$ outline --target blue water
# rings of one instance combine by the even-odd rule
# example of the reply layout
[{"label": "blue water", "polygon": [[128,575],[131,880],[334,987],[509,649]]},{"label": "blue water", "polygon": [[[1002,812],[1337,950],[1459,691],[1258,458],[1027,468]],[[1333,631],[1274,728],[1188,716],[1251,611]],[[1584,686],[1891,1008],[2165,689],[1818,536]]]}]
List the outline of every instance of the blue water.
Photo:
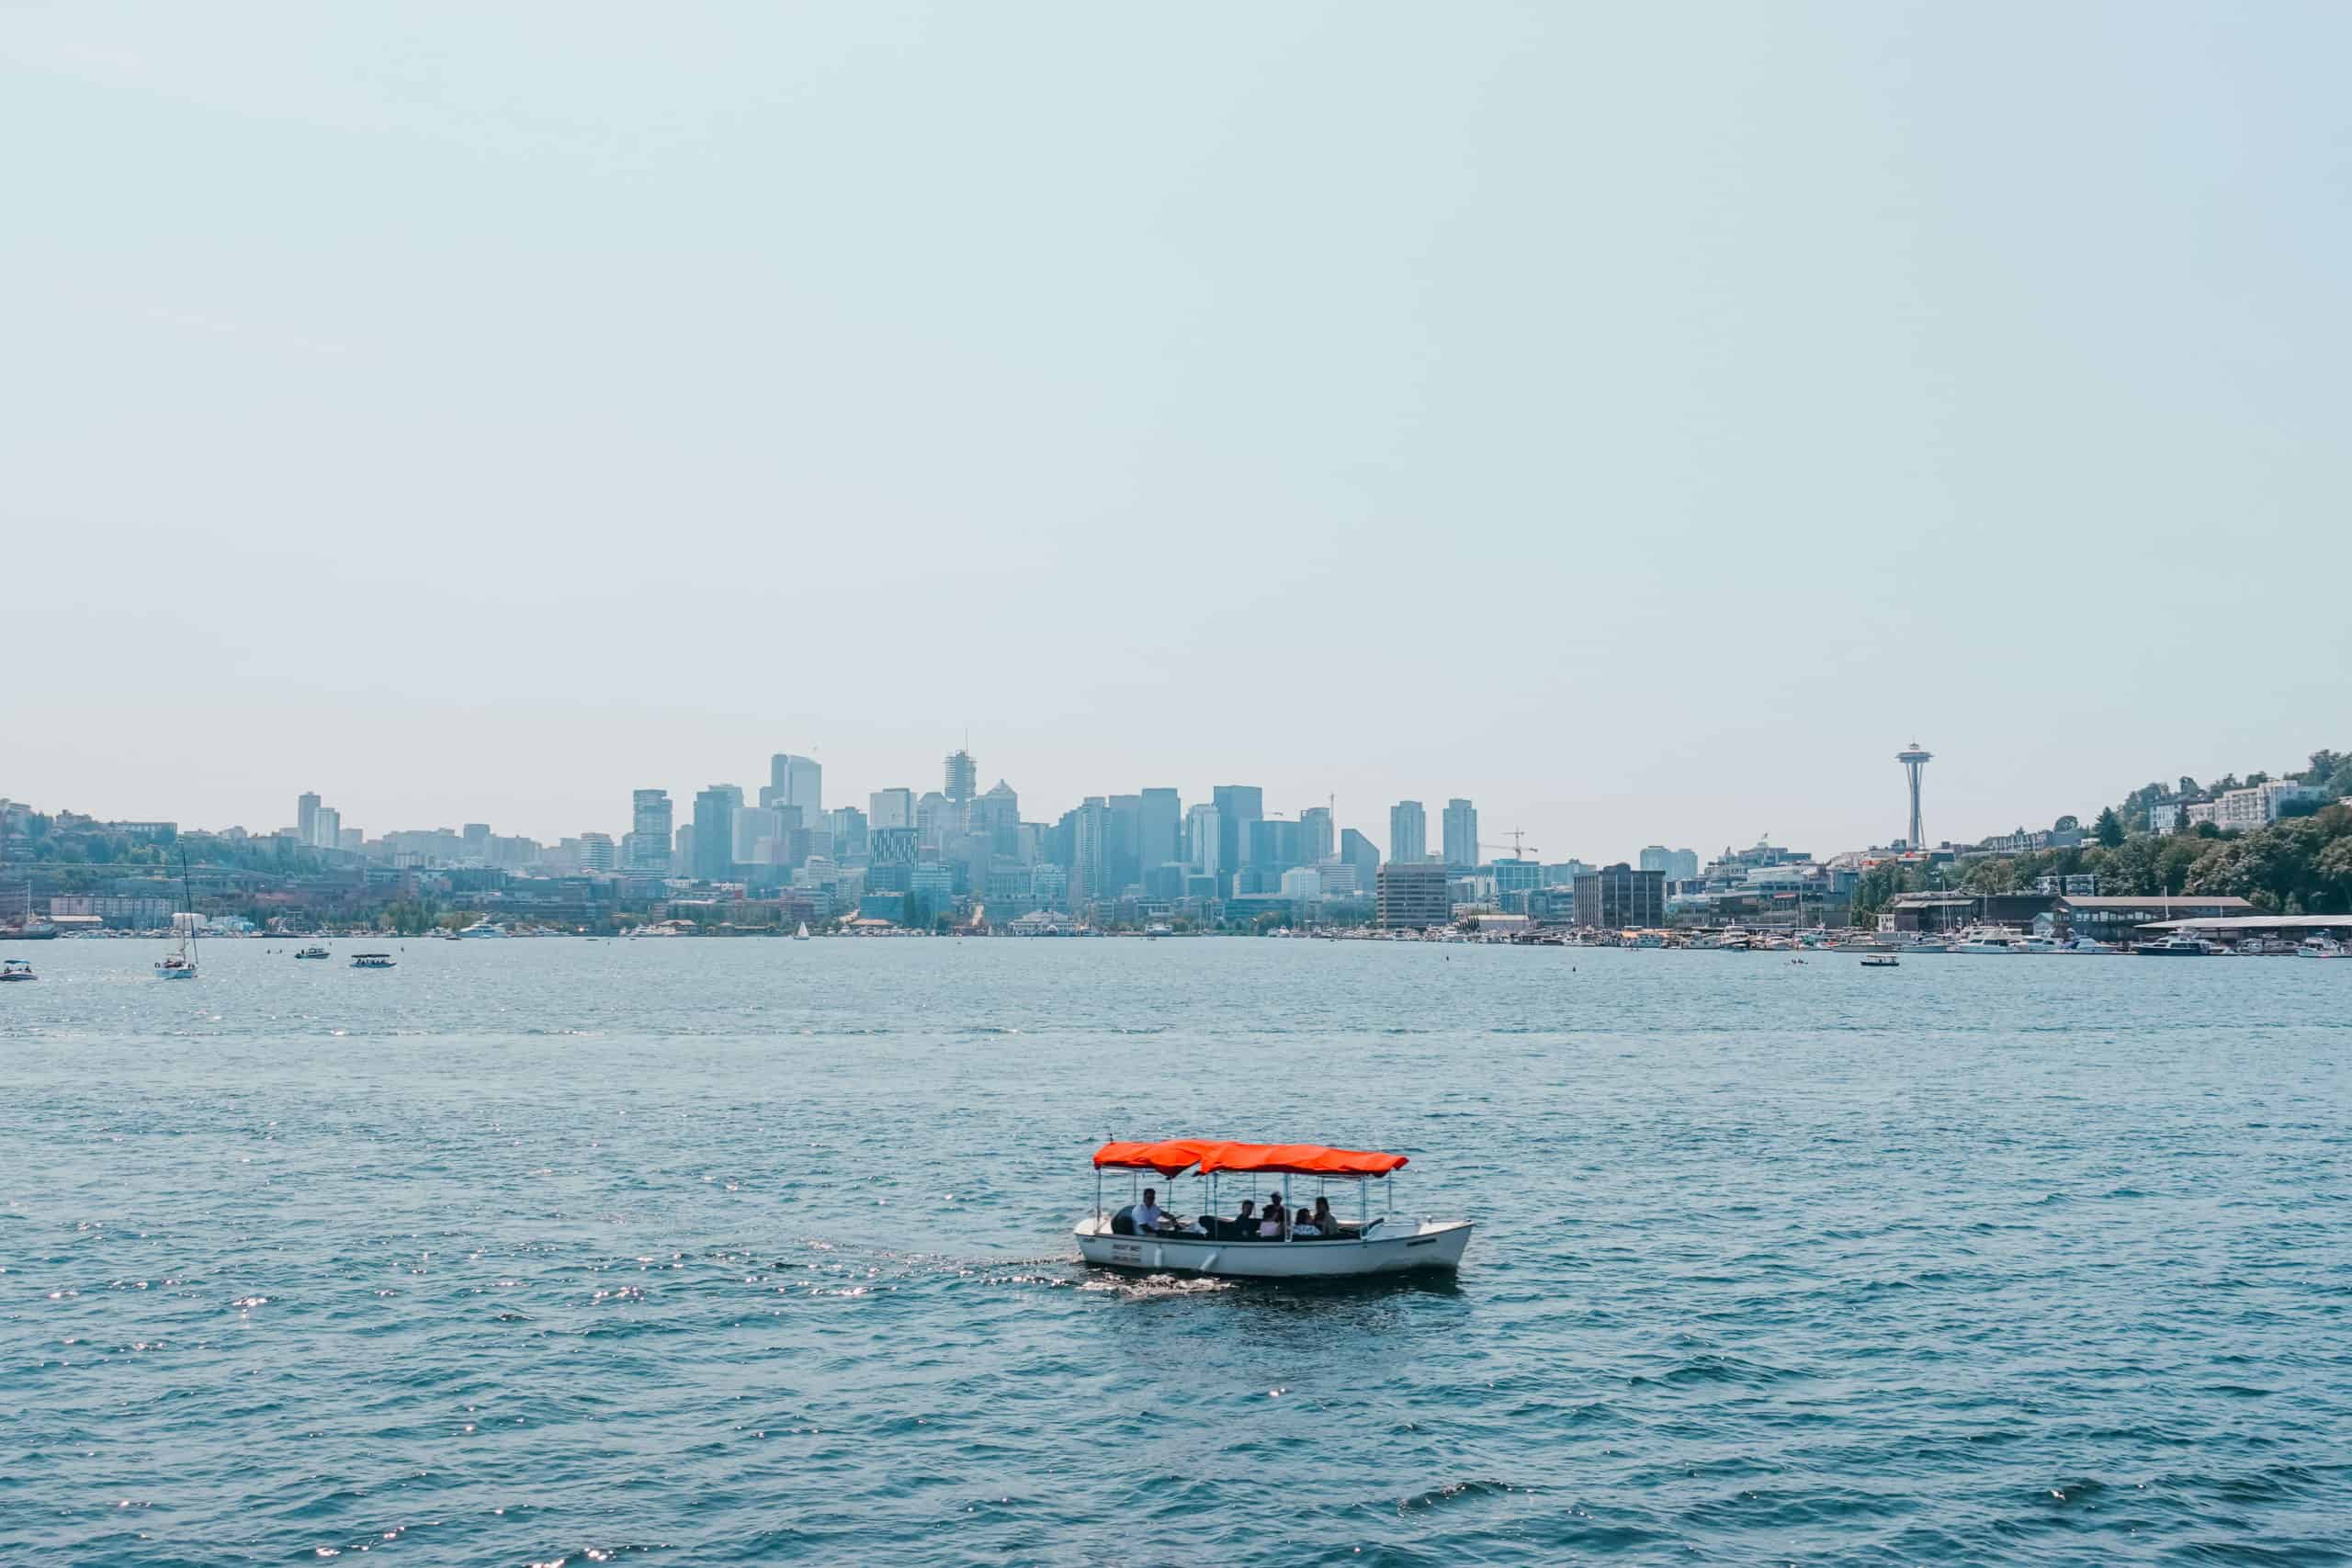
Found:
[{"label": "blue water", "polygon": [[[2352,1561],[2352,962],[1951,956],[1868,973],[1846,959],[1226,941],[407,943],[393,972],[298,962],[260,943],[211,943],[193,985],[150,979],[150,944],[62,942],[27,949],[47,977],[1,990],[0,1562],[855,1563],[2292,1562]],[[1068,1227],[1092,1198],[1085,1156],[1099,1138],[1192,1133],[1402,1149],[1401,1209],[1482,1222],[1459,1280],[1316,1290],[1102,1277],[1077,1266]]]}]

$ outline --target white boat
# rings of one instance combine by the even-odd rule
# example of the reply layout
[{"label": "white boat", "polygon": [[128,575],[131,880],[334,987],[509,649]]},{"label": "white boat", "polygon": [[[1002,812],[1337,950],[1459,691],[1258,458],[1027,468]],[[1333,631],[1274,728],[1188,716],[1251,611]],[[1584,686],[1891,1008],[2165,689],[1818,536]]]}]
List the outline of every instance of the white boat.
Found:
[{"label": "white boat", "polygon": [[1975,926],[1962,931],[1952,951],[1962,953],[2011,953],[2022,951],[2021,943],[2024,939],[2017,931],[2006,928]]},{"label": "white boat", "polygon": [[312,960],[328,959],[331,955],[329,950],[322,945],[312,944],[296,951],[293,956],[298,959]]},{"label": "white boat", "polygon": [[22,960],[0,961],[0,982],[28,982],[37,980],[38,976],[29,963]]},{"label": "white boat", "polygon": [[2065,951],[2064,946],[2053,938],[2036,935],[2028,935],[2019,939],[2015,951],[2029,953],[2052,953]]},{"label": "white boat", "polygon": [[359,953],[353,955],[352,966],[356,968],[387,969],[395,966],[396,962],[391,954],[384,953]]},{"label": "white boat", "polygon": [[1892,953],[1878,953],[1864,955],[1860,960],[1860,965],[1864,967],[1891,967],[1899,966],[1899,958]]},{"label": "white boat", "polygon": [[2295,950],[2296,956],[2316,958],[2342,958],[2352,953],[2345,944],[2324,935],[2315,935],[2301,942]]},{"label": "white boat", "polygon": [[812,939],[808,926],[805,921],[799,924],[792,940],[805,942]]},{"label": "white boat", "polygon": [[2132,951],[2137,955],[2169,956],[2211,955],[2214,950],[2211,944],[2199,938],[2174,934],[2156,941],[2133,944]]},{"label": "white boat", "polygon": [[2079,936],[2061,947],[2061,951],[2071,953],[2086,954],[2111,954],[2119,953],[2120,949],[2089,936]]},{"label": "white boat", "polygon": [[183,875],[184,910],[175,950],[153,965],[158,978],[168,979],[194,978],[198,975],[197,919],[193,911],[192,892],[185,852],[183,852]]},{"label": "white boat", "polygon": [[503,927],[484,917],[455,932],[459,939],[496,938],[507,938],[510,934]]},{"label": "white boat", "polygon": [[[1094,1153],[1096,1209],[1073,1229],[1082,1258],[1090,1264],[1122,1269],[1252,1279],[1329,1279],[1457,1269],[1474,1228],[1471,1221],[1408,1220],[1386,1212],[1395,1171],[1407,1163],[1406,1156],[1302,1145],[1257,1145],[1211,1139],[1175,1139],[1154,1143],[1108,1142]],[[1335,1235],[1299,1234],[1313,1227],[1276,1224],[1269,1235],[1266,1223],[1220,1215],[1217,1195],[1221,1185],[1252,1195],[1261,1184],[1274,1184],[1287,1212],[1293,1185],[1353,1185],[1355,1202],[1334,1204]],[[1132,1186],[1146,1192],[1145,1173],[1158,1177],[1155,1187],[1191,1173],[1204,1190],[1204,1208],[1190,1224],[1151,1232],[1136,1228],[1133,1203],[1114,1210],[1106,1206],[1102,1188],[1104,1170],[1129,1172]],[[1372,1183],[1384,1184],[1382,1213],[1372,1213]]]}]

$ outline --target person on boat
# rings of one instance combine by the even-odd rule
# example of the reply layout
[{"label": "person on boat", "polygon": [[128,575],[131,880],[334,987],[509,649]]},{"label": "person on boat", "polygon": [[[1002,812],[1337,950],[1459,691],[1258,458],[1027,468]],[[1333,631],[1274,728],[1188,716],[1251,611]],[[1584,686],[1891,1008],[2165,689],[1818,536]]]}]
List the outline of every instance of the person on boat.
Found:
[{"label": "person on boat", "polygon": [[1327,1197],[1317,1195],[1310,1221],[1321,1236],[1337,1236],[1342,1234],[1340,1225],[1331,1209]]},{"label": "person on boat", "polygon": [[1145,1188],[1140,1201],[1132,1211],[1133,1222],[1138,1233],[1154,1232],[1173,1228],[1173,1220],[1156,1203],[1156,1189]]},{"label": "person on boat", "polygon": [[1290,1233],[1293,1239],[1308,1239],[1318,1238],[1327,1234],[1313,1222],[1313,1216],[1306,1213],[1295,1214]]},{"label": "person on boat", "polygon": [[1287,1234],[1286,1216],[1279,1195],[1270,1195],[1264,1212],[1264,1217],[1259,1228],[1261,1239],[1283,1239]]},{"label": "person on boat", "polygon": [[1255,1201],[1246,1198],[1240,1201],[1238,1212],[1232,1223],[1235,1235],[1246,1238],[1257,1235],[1260,1222],[1255,1213]]}]

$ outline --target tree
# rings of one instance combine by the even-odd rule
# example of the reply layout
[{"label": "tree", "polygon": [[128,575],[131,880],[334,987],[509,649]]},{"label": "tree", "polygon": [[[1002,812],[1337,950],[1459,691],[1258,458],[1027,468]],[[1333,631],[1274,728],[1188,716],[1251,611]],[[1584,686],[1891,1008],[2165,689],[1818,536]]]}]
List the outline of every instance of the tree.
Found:
[{"label": "tree", "polygon": [[2117,848],[2122,844],[2126,836],[2124,825],[2112,807],[2103,808],[2095,824],[2095,834],[2098,843],[2109,849]]},{"label": "tree", "polygon": [[2072,814],[2060,816],[2053,825],[2053,831],[2060,833],[2071,832],[2078,829],[2080,826],[2079,818]]}]

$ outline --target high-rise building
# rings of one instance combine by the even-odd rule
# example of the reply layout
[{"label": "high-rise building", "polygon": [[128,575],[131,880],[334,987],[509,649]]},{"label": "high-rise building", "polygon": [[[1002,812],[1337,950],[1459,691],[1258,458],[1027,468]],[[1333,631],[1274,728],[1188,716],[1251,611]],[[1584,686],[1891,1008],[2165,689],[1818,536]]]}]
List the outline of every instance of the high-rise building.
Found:
[{"label": "high-rise building", "polygon": [[736,807],[730,820],[730,852],[733,862],[739,865],[776,863],[781,858],[781,845],[785,831],[784,815],[779,809],[752,807]]},{"label": "high-rise building", "polygon": [[1366,835],[1351,827],[1341,830],[1338,858],[1356,868],[1357,892],[1369,896],[1375,890],[1380,858],[1377,849]]},{"label": "high-rise building", "polygon": [[337,808],[322,806],[317,808],[313,823],[315,836],[312,841],[317,847],[327,849],[340,848],[340,816]]},{"label": "high-rise building", "polygon": [[345,828],[340,830],[338,848],[350,852],[359,852],[364,847],[364,830],[354,828]]},{"label": "high-rise building", "polygon": [[656,788],[633,791],[631,827],[627,869],[633,873],[660,875],[669,870],[673,813],[673,804],[666,790]]},{"label": "high-rise building", "polygon": [[975,761],[967,750],[960,750],[945,757],[944,766],[944,795],[959,809],[959,813],[977,795],[977,768]]},{"label": "high-rise building", "polygon": [[321,805],[321,796],[315,793],[305,793],[298,795],[298,819],[296,832],[298,841],[304,846],[314,847],[318,844],[317,817]]},{"label": "high-rise building", "polygon": [[1637,863],[1639,870],[1666,873],[1672,852],[1663,845],[1650,845],[1643,848],[1639,852]]},{"label": "high-rise building", "polygon": [[1190,808],[1186,816],[1186,860],[1192,870],[1213,878],[1220,878],[1227,865],[1222,857],[1219,807],[1210,804],[1199,804]]},{"label": "high-rise building", "polygon": [[1329,806],[1305,808],[1298,815],[1299,840],[1298,849],[1302,863],[1310,865],[1333,857],[1336,846],[1333,813]]},{"label": "high-rise building", "polygon": [[798,807],[802,825],[816,825],[821,814],[821,765],[812,758],[782,752],[772,757],[768,805]]},{"label": "high-rise building", "polygon": [[1159,866],[1185,858],[1182,844],[1182,808],[1179,791],[1173,788],[1144,788],[1140,793],[1140,811],[1137,822],[1137,843],[1138,878]]},{"label": "high-rise building", "polygon": [[1427,861],[1425,812],[1421,802],[1404,799],[1391,808],[1388,861],[1393,863],[1419,863]]},{"label": "high-rise building", "polygon": [[583,873],[608,874],[616,870],[616,846],[609,834],[597,831],[586,831],[580,836],[577,861],[578,869]]},{"label": "high-rise building", "polygon": [[825,820],[831,844],[830,857],[838,863],[845,865],[864,863],[869,852],[867,814],[854,807],[842,807],[828,813]]},{"label": "high-rise building", "polygon": [[1019,805],[1017,793],[1001,779],[971,805],[968,830],[986,843],[988,852],[998,857],[1017,858],[1019,852]]},{"label": "high-rise building", "polygon": [[1573,886],[1577,925],[1587,930],[1618,930],[1662,927],[1665,923],[1664,873],[1657,870],[1638,870],[1623,863],[1577,875]]},{"label": "high-rise building", "polygon": [[1446,868],[1422,861],[1410,863],[1392,862],[1379,865],[1377,875],[1376,919],[1383,929],[1423,929],[1448,923],[1452,913]]},{"label": "high-rise building", "polygon": [[1248,838],[1247,822],[1263,818],[1262,790],[1260,786],[1223,785],[1213,787],[1212,802],[1218,812],[1220,867],[1229,874],[1243,863]]},{"label": "high-rise building", "polygon": [[1442,850],[1444,862],[1449,867],[1464,871],[1481,863],[1476,811],[1471,800],[1456,797],[1449,800],[1442,817]]},{"label": "high-rise building", "polygon": [[915,799],[913,792],[907,788],[892,788],[872,792],[869,796],[868,820],[872,829],[914,828]]},{"label": "high-rise building", "polygon": [[673,832],[673,845],[670,874],[676,877],[693,877],[695,874],[695,827],[690,823],[680,825]]},{"label": "high-rise building", "polygon": [[939,851],[946,845],[951,838],[961,836],[965,810],[943,793],[934,791],[925,793],[916,804],[914,819],[922,846],[929,851]]},{"label": "high-rise building", "polygon": [[1293,867],[1283,872],[1279,879],[1278,889],[1280,896],[1295,902],[1320,900],[1324,891],[1321,875],[1310,867]]},{"label": "high-rise building", "polygon": [[467,823],[462,827],[463,858],[471,864],[489,865],[492,859],[491,844],[493,835],[490,825],[485,823]]},{"label": "high-rise building", "polygon": [[743,792],[739,786],[715,784],[697,794],[695,800],[693,852],[694,856],[693,875],[699,880],[720,882],[733,879],[734,813],[742,807]]}]

